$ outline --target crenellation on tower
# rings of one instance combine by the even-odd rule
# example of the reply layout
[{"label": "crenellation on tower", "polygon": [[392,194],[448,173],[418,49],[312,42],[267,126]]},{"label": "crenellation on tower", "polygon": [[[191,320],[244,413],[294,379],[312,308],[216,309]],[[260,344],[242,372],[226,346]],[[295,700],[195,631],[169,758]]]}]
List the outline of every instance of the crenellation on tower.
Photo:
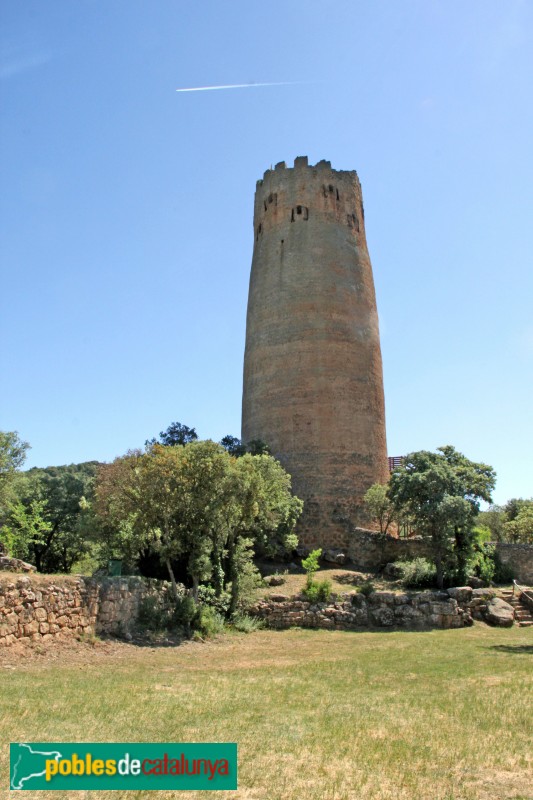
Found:
[{"label": "crenellation on tower", "polygon": [[369,485],[388,479],[382,370],[378,321],[372,270],[366,244],[361,186],[356,171],[336,171],[327,160],[310,167],[307,157],[297,157],[292,168],[277,166],[257,182],[254,216],[254,250],[250,280],[244,370],[242,440],[263,439],[292,476],[294,492],[304,499],[305,507],[299,527],[302,541],[309,546],[345,546],[350,525],[365,523],[362,498]]}]

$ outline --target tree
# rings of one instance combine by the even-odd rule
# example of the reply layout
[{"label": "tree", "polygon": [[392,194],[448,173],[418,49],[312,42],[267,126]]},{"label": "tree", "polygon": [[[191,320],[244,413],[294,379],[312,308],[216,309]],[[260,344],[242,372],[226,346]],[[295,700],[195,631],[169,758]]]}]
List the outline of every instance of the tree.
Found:
[{"label": "tree", "polygon": [[129,454],[100,469],[97,482],[95,508],[107,537],[114,527],[117,532],[112,542],[115,547],[124,539],[130,552],[148,545],[157,552],[167,569],[177,598],[177,586],[172,564],[177,559],[185,560],[193,598],[197,599],[200,582],[212,580],[218,596],[224,588],[231,591],[230,614],[236,608],[240,590],[240,577],[249,567],[258,542],[270,542],[272,547],[296,543],[292,530],[302,506],[302,502],[290,495],[290,478],[272,457],[245,455],[238,459],[230,455],[222,446],[211,441],[194,441],[182,446],[166,447],[155,443],[144,453]]},{"label": "tree", "polygon": [[382,484],[376,483],[369,488],[365,494],[363,499],[366,507],[372,517],[379,525],[381,535],[385,534],[394,519],[394,507],[387,493],[388,488],[386,484]]},{"label": "tree", "polygon": [[473,463],[452,447],[448,446],[437,449],[437,453],[422,451],[409,454],[390,477],[388,495],[396,511],[410,514],[417,533],[430,543],[436,568],[438,586],[442,589],[443,583],[445,558],[451,557],[455,559],[459,573],[464,572],[473,541],[475,520],[479,511],[480,499],[490,501],[495,482],[495,472],[489,465]]},{"label": "tree", "polygon": [[504,523],[503,527],[506,540],[510,542],[529,544],[533,544],[533,499],[527,500],[518,499],[513,507],[513,517]]},{"label": "tree", "polygon": [[[178,422],[172,422],[166,431],[161,431],[159,435],[161,444],[165,446],[169,446],[184,445],[197,440],[198,436],[194,428],[191,428]],[[148,447],[156,444],[156,439],[146,440],[145,445]]]},{"label": "tree", "polygon": [[12,432],[0,431],[0,524],[6,513],[9,503],[12,498],[12,491],[14,478],[17,472],[25,461],[27,450],[30,449],[30,445],[19,438],[18,432],[14,431]]},{"label": "tree", "polygon": [[236,457],[240,457],[246,453],[246,447],[239,438],[235,437],[231,435],[227,435],[221,439],[220,444],[229,454]]},{"label": "tree", "polygon": [[92,498],[94,476],[96,469],[96,461],[81,464],[40,469],[34,468],[18,476],[14,489],[17,499],[11,509],[7,524],[11,534],[24,540],[27,548],[26,556],[37,568],[38,572],[70,572],[74,564],[87,552],[89,545],[85,520],[88,515],[88,503]]},{"label": "tree", "polygon": [[51,524],[46,518],[46,501],[33,499],[26,505],[19,501],[12,504],[8,522],[2,529],[2,533],[8,552],[12,557],[24,560],[32,560],[30,552],[35,545],[42,545],[51,529]]}]

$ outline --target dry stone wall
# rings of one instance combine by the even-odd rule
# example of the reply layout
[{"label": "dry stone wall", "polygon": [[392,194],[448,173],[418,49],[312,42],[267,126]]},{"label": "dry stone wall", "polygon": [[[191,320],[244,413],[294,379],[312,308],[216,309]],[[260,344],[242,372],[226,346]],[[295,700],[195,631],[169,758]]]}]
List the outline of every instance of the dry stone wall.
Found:
[{"label": "dry stone wall", "polygon": [[420,557],[431,558],[431,550],[427,543],[418,537],[406,539],[394,537],[388,534],[383,534],[363,528],[355,527],[349,533],[347,539],[347,546],[344,551],[349,560],[362,569],[371,570],[382,568],[388,563],[400,560],[408,560]]},{"label": "dry stone wall", "polygon": [[364,628],[380,628],[417,630],[459,628],[472,625],[474,619],[486,621],[495,624],[512,624],[512,608],[508,606],[511,616],[506,622],[499,622],[491,615],[495,592],[490,589],[473,589],[469,587],[455,587],[444,591],[434,591],[399,593],[378,591],[366,596],[361,593],[347,593],[334,598],[328,603],[311,603],[302,595],[291,597],[282,594],[273,595],[260,601],[251,609],[251,613],[265,621],[269,627],[279,629],[294,627],[345,630]]},{"label": "dry stone wall", "polygon": [[96,579],[80,577],[64,577],[48,580],[41,576],[25,577],[7,573],[0,575],[0,647],[14,644],[67,639],[97,633],[125,635],[136,622],[140,601],[146,597],[155,597],[157,602],[163,603],[170,586],[164,582],[134,577]]},{"label": "dry stone wall", "polygon": [[502,563],[509,566],[513,571],[514,577],[518,582],[529,586],[533,586],[533,545],[498,542],[495,544],[497,553]]}]

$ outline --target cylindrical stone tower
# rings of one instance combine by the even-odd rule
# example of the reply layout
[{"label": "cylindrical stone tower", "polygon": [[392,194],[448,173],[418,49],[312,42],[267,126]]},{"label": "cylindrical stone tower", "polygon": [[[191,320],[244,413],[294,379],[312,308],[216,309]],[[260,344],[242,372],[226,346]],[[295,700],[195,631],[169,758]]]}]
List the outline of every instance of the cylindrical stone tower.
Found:
[{"label": "cylindrical stone tower", "polygon": [[361,498],[371,485],[388,479],[382,369],[377,311],[371,264],[366,244],[361,186],[355,171],[335,171],[327,160],[310,167],[306,157],[299,157],[291,170],[282,162],[257,182],[254,216],[254,247],[248,302],[242,414],[242,440],[262,439],[292,476],[294,492],[306,502],[298,530],[301,542],[308,547],[346,547],[350,526],[366,523]]}]

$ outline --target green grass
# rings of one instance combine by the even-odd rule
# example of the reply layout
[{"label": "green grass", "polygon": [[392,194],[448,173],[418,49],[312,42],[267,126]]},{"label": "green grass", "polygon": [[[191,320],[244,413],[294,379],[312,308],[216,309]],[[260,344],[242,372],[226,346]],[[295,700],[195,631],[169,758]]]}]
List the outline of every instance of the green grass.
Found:
[{"label": "green grass", "polygon": [[[17,661],[13,652],[0,655],[0,787],[8,786],[7,742],[17,741],[237,741],[239,746],[239,791],[217,793],[216,797],[256,800],[521,800],[532,797],[531,750],[533,635],[528,629],[497,630],[478,624],[473,628],[454,631],[367,633],[290,630],[285,632],[261,631],[248,635],[227,635],[215,641],[161,649],[114,643],[81,644],[65,649],[61,661],[54,651]],[[98,792],[98,800],[153,797],[147,792]],[[160,798],[215,797],[211,792],[163,792]],[[32,792],[31,800],[66,800],[65,792]],[[68,793],[70,798],[91,798],[89,793]],[[0,798],[16,797],[5,790]]]}]

